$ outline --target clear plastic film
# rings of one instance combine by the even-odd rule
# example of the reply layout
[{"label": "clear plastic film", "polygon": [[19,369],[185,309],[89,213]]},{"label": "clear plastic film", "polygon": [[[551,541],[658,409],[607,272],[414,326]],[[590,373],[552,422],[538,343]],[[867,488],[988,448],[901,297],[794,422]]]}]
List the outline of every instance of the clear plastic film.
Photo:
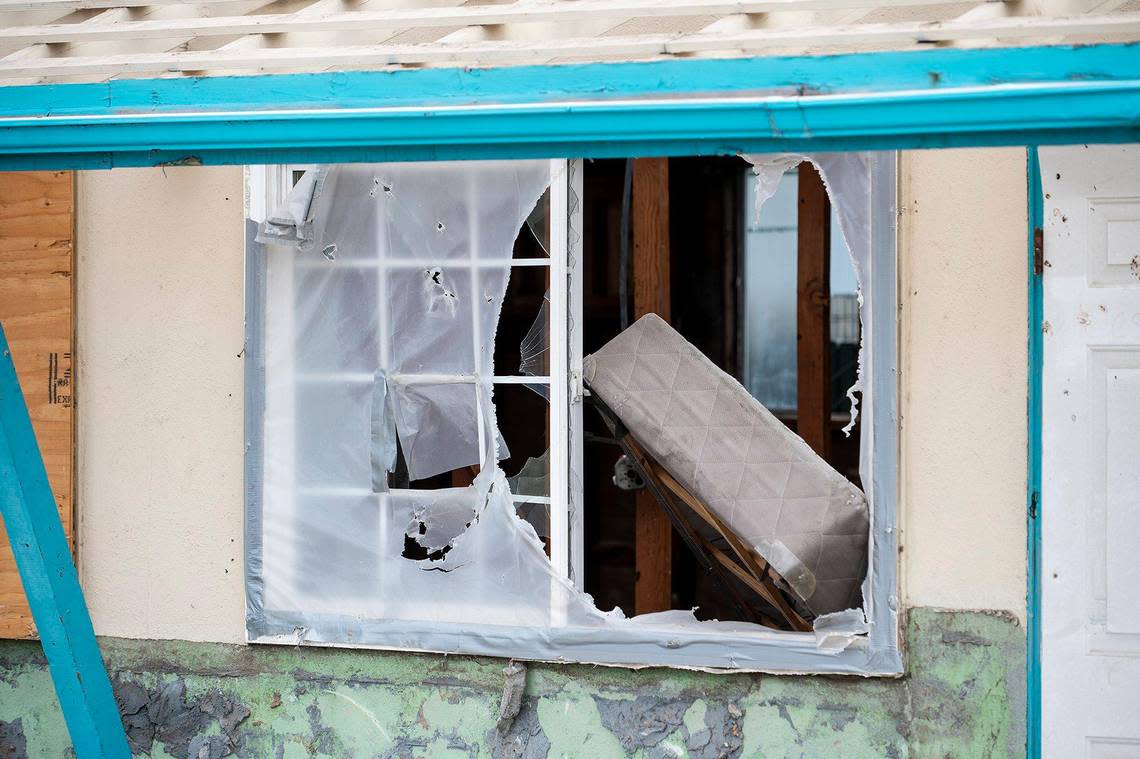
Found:
[{"label": "clear plastic film", "polygon": [[[550,298],[547,292],[543,298],[538,314],[520,344],[520,363],[519,370],[521,374],[536,377],[549,375],[549,352],[550,342],[548,330]],[[549,400],[549,385],[536,383],[527,386]]]},{"label": "clear plastic film", "polygon": [[[507,456],[493,404],[494,341],[516,237],[548,226],[547,193],[555,161],[502,161],[339,165],[307,171],[286,204],[259,225],[257,241],[267,244],[264,269],[264,408],[258,431],[261,437],[259,553],[252,563],[250,637],[260,640],[361,644],[424,650],[460,650],[555,659],[578,646],[601,654],[568,654],[568,659],[640,662],[657,661],[654,651],[689,640],[689,662],[705,661],[717,647],[714,635],[736,632],[769,641],[788,635],[745,623],[698,622],[690,612],[627,621],[619,610],[604,612],[551,565],[536,525],[549,525],[549,507],[540,496],[549,494],[549,456],[530,460],[510,483],[497,463]],[[393,485],[389,474],[401,463],[412,481],[467,468],[477,473],[471,486],[419,491]],[[523,346],[522,374],[548,374],[547,314],[542,312]],[[828,646],[840,651],[858,627],[842,623],[827,632]],[[790,650],[815,650],[817,642],[792,643]],[[590,629],[589,638],[553,630]],[[725,662],[750,664],[738,651]],[[635,646],[607,654],[609,644]]]},{"label": "clear plastic film", "polygon": [[[553,570],[538,533],[515,509],[549,510],[547,503],[526,503],[527,492],[548,489],[547,459],[533,459],[516,480],[522,496],[518,505],[497,462],[508,455],[498,430],[492,396],[494,339],[516,238],[525,225],[544,224],[541,200],[551,181],[551,161],[338,165],[307,171],[284,206],[261,226],[258,240],[275,244],[267,256],[263,507],[265,607],[297,610],[314,619],[342,614],[375,619],[535,626],[603,624],[610,617]],[[400,457],[412,482],[467,467],[479,472],[471,486],[424,490],[388,487]],[[548,524],[548,516],[535,512],[533,523]]]}]

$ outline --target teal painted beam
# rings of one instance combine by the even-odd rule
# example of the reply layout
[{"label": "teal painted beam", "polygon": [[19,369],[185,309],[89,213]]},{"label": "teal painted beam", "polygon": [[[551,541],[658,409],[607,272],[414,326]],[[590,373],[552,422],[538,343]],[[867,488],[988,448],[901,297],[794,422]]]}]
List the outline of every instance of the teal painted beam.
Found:
[{"label": "teal painted beam", "polygon": [[130,757],[124,732],[58,512],[2,327],[0,327],[0,509],[20,576],[78,759]]},{"label": "teal painted beam", "polygon": [[[484,96],[463,90],[474,74],[408,70],[399,81],[374,72],[366,82],[400,82],[388,96],[369,100],[347,87],[348,74],[246,77],[223,80],[196,80],[200,101],[188,104],[185,80],[132,81],[126,102],[91,100],[109,85],[46,85],[39,117],[26,112],[34,87],[0,94],[14,116],[0,116],[0,169],[95,168],[148,165],[485,158],[695,155],[808,150],[845,150],[1140,141],[1140,46],[1115,46],[924,52],[722,62],[674,61],[667,78],[657,64],[596,64],[591,67],[536,67],[482,71]],[[444,78],[451,86],[408,105],[411,85],[422,73],[425,86]],[[789,90],[793,64],[823,85],[800,84]],[[882,83],[871,85],[867,73],[881,57],[886,65]],[[739,75],[767,64],[774,71],[752,80]],[[534,91],[525,88],[544,71],[549,84]],[[139,112],[143,92],[161,106]],[[1034,72],[1000,76],[985,66],[1003,60],[999,71]],[[297,100],[323,86],[325,93],[298,107]],[[609,89],[599,90],[602,71],[614,74]],[[461,98],[479,100],[474,104],[432,104]],[[711,74],[718,72],[730,77],[718,83]]]},{"label": "teal painted beam", "polygon": [[661,97],[708,95],[816,95],[946,89],[979,86],[1111,81],[1133,78],[1140,69],[1140,44],[968,49],[933,48],[917,51],[726,59],[680,59],[650,62],[602,63],[486,68],[443,68],[222,77],[186,77],[155,79],[125,79],[83,84],[48,84],[0,87],[0,114],[14,116],[156,113],[189,110],[245,110],[467,105],[618,99],[650,95]]},{"label": "teal painted beam", "polygon": [[1037,147],[1029,147],[1027,154],[1028,279],[1028,340],[1027,447],[1027,721],[1027,759],[1038,759],[1041,755],[1041,532],[1042,507],[1041,499],[1042,437],[1043,311],[1043,248],[1040,271],[1038,267],[1038,248],[1044,224],[1044,201]]}]

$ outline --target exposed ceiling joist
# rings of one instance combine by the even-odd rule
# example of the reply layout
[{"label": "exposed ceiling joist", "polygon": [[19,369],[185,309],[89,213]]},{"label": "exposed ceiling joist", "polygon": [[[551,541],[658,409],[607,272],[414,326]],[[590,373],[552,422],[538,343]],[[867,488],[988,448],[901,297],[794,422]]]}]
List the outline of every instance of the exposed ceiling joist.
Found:
[{"label": "exposed ceiling joist", "polygon": [[[180,0],[0,0],[0,12],[35,11],[55,11],[61,14],[79,10],[118,8],[133,8],[155,6],[186,5]],[[229,3],[239,3],[243,0],[194,0],[193,5],[223,5]]]},{"label": "exposed ceiling joist", "polygon": [[759,29],[713,34],[602,36],[582,38],[365,45],[330,47],[301,47],[229,49],[90,57],[65,57],[27,61],[0,61],[0,77],[83,75],[109,76],[133,73],[159,73],[215,69],[292,70],[317,66],[321,68],[437,64],[490,65],[529,62],[545,58],[572,59],[649,58],[711,52],[761,53],[766,51],[809,45],[814,48],[855,47],[866,44],[904,46],[976,39],[1014,40],[1044,36],[1129,35],[1140,37],[1140,13],[1051,19],[1008,17],[981,20],[892,24],[860,24],[851,26],[789,29]]},{"label": "exposed ceiling joist", "polygon": [[307,15],[301,25],[295,13],[233,15],[127,21],[97,26],[69,23],[0,28],[0,43],[64,43],[183,37],[207,37],[298,32],[356,32],[368,30],[388,30],[412,27],[439,28],[546,22],[550,23],[573,22],[606,18],[669,17],[827,11],[839,9],[928,6],[945,4],[945,0],[572,0],[544,0],[540,2],[522,0],[508,4],[478,5],[328,12]]},{"label": "exposed ceiling joist", "polygon": [[182,4],[169,0],[0,0],[0,84],[33,81],[71,81],[124,76],[208,75],[280,71],[315,71],[413,66],[490,66],[534,63],[814,53],[909,48],[930,44],[966,47],[1073,42],[1140,40],[1140,0],[201,0]]}]

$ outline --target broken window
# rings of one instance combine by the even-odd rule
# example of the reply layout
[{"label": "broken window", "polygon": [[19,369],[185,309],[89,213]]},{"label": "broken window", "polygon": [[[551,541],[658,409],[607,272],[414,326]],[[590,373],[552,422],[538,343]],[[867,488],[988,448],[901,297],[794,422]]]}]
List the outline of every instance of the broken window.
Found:
[{"label": "broken window", "polygon": [[[252,201],[248,251],[251,371],[249,376],[248,633],[254,641],[362,645],[556,660],[780,670],[829,656],[836,672],[867,669],[835,659],[848,649],[866,651],[873,592],[866,566],[873,539],[868,526],[874,423],[859,424],[865,492],[832,470],[722,369],[667,324],[644,319],[584,357],[584,336],[599,305],[583,261],[583,235],[609,222],[582,212],[583,162],[539,160],[250,168],[252,193],[266,198],[262,212]],[[733,596],[740,614],[677,608],[647,615],[591,597],[591,521],[597,513],[591,447],[621,447],[628,460],[609,479],[653,489],[663,506],[689,515],[673,523],[718,588],[691,597]],[[894,186],[875,188],[875,155],[811,156],[830,186],[842,238],[850,249],[868,323],[875,197],[887,198]],[[751,157],[757,213],[802,156]],[[733,453],[733,415],[758,430],[755,454]],[[764,498],[787,505],[779,522],[809,519],[813,527],[780,532],[765,510]],[[855,391],[870,408],[869,332],[860,333],[865,352]],[[671,350],[629,361],[622,341],[644,340]],[[893,276],[893,241],[884,254],[884,275]],[[662,373],[670,373],[669,398],[659,394]],[[725,460],[702,461],[700,451],[714,451]]]}]

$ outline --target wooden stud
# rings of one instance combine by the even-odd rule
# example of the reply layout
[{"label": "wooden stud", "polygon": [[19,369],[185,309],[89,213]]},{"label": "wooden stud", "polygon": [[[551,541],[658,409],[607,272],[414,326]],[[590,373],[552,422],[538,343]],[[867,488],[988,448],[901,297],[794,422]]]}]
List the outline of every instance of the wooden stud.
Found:
[{"label": "wooden stud", "polygon": [[[632,197],[633,257],[632,261],[633,299],[635,319],[652,312],[669,322],[671,293],[670,274],[668,158],[634,159]],[[672,609],[672,526],[667,515],[648,489],[636,491],[635,559],[636,567],[635,596],[635,613],[640,614]]]},{"label": "wooden stud", "polygon": [[[73,276],[74,172],[13,172],[0,175],[0,320],[8,337],[14,363],[27,404],[69,547],[74,552],[73,467],[74,463],[73,364]],[[0,638],[34,638],[36,631],[7,537],[0,526]]]},{"label": "wooden stud", "polygon": [[797,318],[797,432],[823,459],[828,457],[830,436],[831,365],[830,332],[830,204],[822,179],[812,163],[804,162],[799,166],[798,217]]}]

